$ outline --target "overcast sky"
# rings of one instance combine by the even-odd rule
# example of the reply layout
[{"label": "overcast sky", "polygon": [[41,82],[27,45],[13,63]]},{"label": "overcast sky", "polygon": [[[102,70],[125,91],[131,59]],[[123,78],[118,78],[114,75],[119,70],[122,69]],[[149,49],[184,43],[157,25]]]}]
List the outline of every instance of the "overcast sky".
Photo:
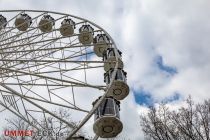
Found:
[{"label": "overcast sky", "polygon": [[118,0],[32,0],[0,0],[0,9],[33,9],[54,11],[66,13],[89,19],[102,27],[113,37],[118,47],[123,53],[123,60],[125,64],[125,69],[128,73],[128,83],[131,89],[130,94],[122,103],[121,117],[124,125],[123,134],[132,140],[139,140],[144,138],[139,126],[139,114],[145,111],[146,107],[149,105],[157,104],[162,101],[166,101],[174,106],[180,106],[185,98],[190,94],[197,103],[210,97],[210,65],[209,61],[210,55],[210,50],[209,46],[210,42],[210,1],[206,0]]}]

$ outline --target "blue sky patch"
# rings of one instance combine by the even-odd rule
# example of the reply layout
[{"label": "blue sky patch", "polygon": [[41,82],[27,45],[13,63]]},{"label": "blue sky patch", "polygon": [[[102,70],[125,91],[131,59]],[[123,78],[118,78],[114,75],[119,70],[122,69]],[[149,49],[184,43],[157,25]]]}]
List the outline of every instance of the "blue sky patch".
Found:
[{"label": "blue sky patch", "polygon": [[136,103],[140,104],[141,105],[152,106],[154,103],[150,93],[141,89],[138,91],[135,90],[133,91]]},{"label": "blue sky patch", "polygon": [[175,92],[172,96],[168,97],[167,97],[162,101],[165,103],[166,103],[178,100],[182,97],[181,96],[179,93]]},{"label": "blue sky patch", "polygon": [[[138,90],[140,91],[133,90],[134,95],[136,103],[138,103],[140,105],[153,106],[156,101],[152,99],[152,97],[151,93],[142,89]],[[167,97],[161,101],[164,103],[167,103],[179,100],[181,99],[181,94],[177,92],[176,92],[171,96]]]},{"label": "blue sky patch", "polygon": [[156,64],[157,64],[159,69],[168,73],[171,75],[173,75],[177,73],[177,69],[174,67],[169,66],[165,65],[164,65],[162,56],[158,56],[156,59]]}]

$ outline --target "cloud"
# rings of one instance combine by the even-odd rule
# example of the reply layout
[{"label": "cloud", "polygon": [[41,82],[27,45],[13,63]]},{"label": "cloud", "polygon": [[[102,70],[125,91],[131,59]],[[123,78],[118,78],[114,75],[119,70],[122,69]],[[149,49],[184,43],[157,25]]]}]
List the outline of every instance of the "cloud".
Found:
[{"label": "cloud", "polygon": [[[178,92],[184,97],[189,94],[191,94],[196,97],[201,96],[197,99],[204,99],[210,96],[207,93],[209,89],[208,85],[210,81],[208,80],[209,72],[209,50],[208,48],[210,32],[210,27],[208,15],[208,8],[209,2],[204,0],[198,2],[196,1],[177,1],[167,2],[162,0],[154,2],[150,0],[148,1],[142,1],[138,3],[134,1],[126,3],[125,7],[126,11],[123,16],[123,26],[122,24],[123,33],[120,46],[123,46],[124,60],[127,63],[126,68],[128,72],[128,80],[133,87],[138,90],[144,87],[144,89],[150,92],[154,98],[160,101],[166,97]],[[164,72],[166,69],[174,71],[174,76],[168,77]],[[162,59],[160,64],[156,66],[158,55]],[[138,4],[138,10],[136,7]],[[173,68],[176,68],[175,72]]]},{"label": "cloud", "polygon": [[[208,62],[210,55],[210,51],[209,47],[210,41],[210,19],[209,8],[210,2],[207,0],[188,0],[184,1],[178,0],[169,1],[161,0],[156,1],[150,0],[132,0],[128,1],[124,0],[120,1],[104,0],[100,2],[96,0],[89,1],[81,0],[83,1],[64,0],[54,1],[48,0],[44,1],[40,0],[35,1],[31,0],[26,1],[20,0],[0,0],[0,6],[1,10],[8,6],[8,9],[41,9],[50,10],[72,14],[89,19],[107,30],[109,34],[113,37],[119,49],[123,52],[122,57],[125,64],[125,69],[128,73],[128,84],[133,91],[140,96],[142,88],[152,100],[159,102],[168,99],[175,104],[169,103],[171,107],[183,105],[182,100],[190,94],[197,102],[210,97],[209,90],[210,78],[210,63]],[[131,92],[128,98],[122,102],[122,107],[121,116],[124,123],[124,129],[123,133],[129,137],[131,133],[134,139],[142,138],[142,135],[136,130],[138,119],[138,115],[141,110],[146,110],[146,107],[137,104],[133,96],[133,92]],[[178,93],[179,97],[176,101],[173,101],[173,97]],[[88,124],[88,129],[91,129],[91,120]],[[83,103],[86,99],[79,95]],[[170,72],[173,72],[172,76]],[[92,95],[90,98],[94,98]],[[85,105],[89,103],[87,101]]]}]

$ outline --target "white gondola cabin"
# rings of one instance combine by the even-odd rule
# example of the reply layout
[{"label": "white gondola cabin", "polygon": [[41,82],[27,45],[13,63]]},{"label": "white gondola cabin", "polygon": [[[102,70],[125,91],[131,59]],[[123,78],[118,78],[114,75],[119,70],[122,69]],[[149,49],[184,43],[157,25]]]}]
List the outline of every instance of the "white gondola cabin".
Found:
[{"label": "white gondola cabin", "polygon": [[127,85],[127,81],[126,76],[127,78],[127,73],[123,70],[119,68],[118,68],[115,76],[113,75],[114,71],[114,69],[111,69],[104,74],[104,83],[105,81],[108,86],[111,82],[111,79],[114,78],[114,80],[111,86],[110,85],[110,89],[108,95],[108,96],[112,96],[116,99],[119,100],[123,100],[129,93],[129,86]]},{"label": "white gondola cabin", "polygon": [[[120,113],[119,115],[120,107],[120,102],[115,99],[112,97],[106,97],[106,98],[101,104],[95,112],[94,118],[94,122],[93,129],[96,135],[97,135],[102,138],[110,138],[115,137],[122,131],[123,127],[123,125],[121,121],[120,120]],[[98,99],[93,103],[93,107],[98,100]]]},{"label": "white gondola cabin", "polygon": [[80,27],[79,32],[79,39],[80,43],[84,45],[88,45],[92,43],[93,41],[93,37],[94,29],[89,25],[84,25]]},{"label": "white gondola cabin", "polygon": [[5,28],[7,24],[7,20],[4,16],[0,15],[0,30],[4,29]]},{"label": "white gondola cabin", "polygon": [[69,36],[73,34],[74,32],[75,26],[75,22],[73,20],[69,19],[64,19],[61,23],[60,32],[62,36]]},{"label": "white gondola cabin", "polygon": [[[105,52],[104,50],[103,57],[103,61],[105,62],[104,65],[104,70],[107,71],[111,69],[115,68],[116,62],[116,56],[114,48],[108,48]],[[118,62],[118,68],[123,69],[123,62],[121,58],[121,54],[122,54],[119,50],[117,51],[118,55],[117,54]]]},{"label": "white gondola cabin", "polygon": [[48,32],[52,31],[54,24],[55,26],[55,22],[54,18],[49,15],[44,15],[41,19],[39,23],[39,29],[43,32]]},{"label": "white gondola cabin", "polygon": [[20,31],[25,31],[29,28],[32,23],[32,19],[31,18],[28,14],[23,13],[23,14],[18,15],[15,21],[15,24],[16,28]]},{"label": "white gondola cabin", "polygon": [[99,35],[95,36],[93,43],[94,41],[94,50],[95,54],[99,57],[102,57],[105,50],[107,50],[107,48],[111,47],[110,42],[110,40],[106,34],[97,34]]}]

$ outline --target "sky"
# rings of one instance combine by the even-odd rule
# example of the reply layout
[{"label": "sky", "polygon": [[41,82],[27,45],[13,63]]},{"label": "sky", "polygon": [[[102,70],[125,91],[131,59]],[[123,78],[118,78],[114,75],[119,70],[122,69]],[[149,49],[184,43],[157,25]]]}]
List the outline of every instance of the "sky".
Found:
[{"label": "sky", "polygon": [[99,25],[107,31],[113,38],[118,47],[122,52],[122,58],[128,75],[128,84],[130,87],[130,95],[121,103],[121,119],[124,125],[122,135],[133,140],[137,140],[144,139],[139,124],[139,115],[146,112],[148,106],[156,104],[164,101],[176,108],[182,106],[184,100],[190,95],[197,103],[210,98],[209,90],[210,92],[210,50],[209,46],[210,42],[210,1],[206,0],[129,0],[70,0],[0,0],[0,9],[28,9],[56,11],[70,14],[85,18]]}]

